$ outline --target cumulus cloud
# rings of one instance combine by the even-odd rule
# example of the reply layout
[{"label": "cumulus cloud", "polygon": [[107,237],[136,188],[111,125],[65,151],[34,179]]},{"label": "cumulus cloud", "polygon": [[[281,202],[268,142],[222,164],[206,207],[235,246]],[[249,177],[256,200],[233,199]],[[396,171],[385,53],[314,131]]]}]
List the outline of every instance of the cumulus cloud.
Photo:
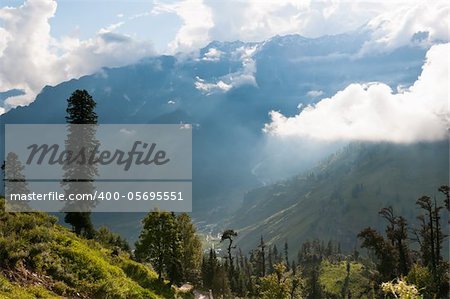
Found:
[{"label": "cumulus cloud", "polygon": [[[17,8],[11,8],[7,7],[0,9],[0,19],[3,20],[0,35],[4,37],[0,41],[2,49],[0,59],[0,91],[5,91],[13,89],[20,89],[25,91],[27,95],[36,91],[48,82],[54,82],[58,79],[58,75],[53,70],[52,62],[56,61],[57,56],[50,47],[51,41],[48,19],[52,17],[56,10],[56,2],[40,0],[28,1],[23,5]],[[28,102],[27,96],[22,95],[14,97],[13,103],[8,99],[5,104],[19,104],[23,101]]]},{"label": "cumulus cloud", "polygon": [[328,141],[351,140],[374,141],[383,141],[401,143],[408,143],[422,141],[433,141],[447,138],[449,118],[448,105],[448,80],[450,43],[431,46],[426,56],[426,61],[422,69],[422,73],[413,85],[396,93],[387,85],[382,83],[352,84],[332,97],[323,99],[316,104],[308,106],[297,115],[292,117],[287,117],[276,111],[270,112],[272,122],[265,125],[264,131],[271,135]]},{"label": "cumulus cloud", "polygon": [[182,20],[183,24],[177,33],[173,41],[169,44],[169,48],[172,52],[181,51],[190,51],[195,48],[197,48],[207,43],[210,39],[208,32],[213,25],[212,15],[210,7],[205,5],[202,0],[185,0],[178,3],[168,4],[160,2],[156,2],[152,12],[155,15],[165,13],[175,13]]},{"label": "cumulus cloud", "polygon": [[64,80],[95,72],[104,66],[118,66],[131,63],[143,57],[154,53],[152,45],[147,42],[137,41],[128,36],[115,33],[114,30],[121,26],[121,22],[114,24],[102,29],[92,38],[84,40],[75,37],[67,36],[60,39],[53,38],[50,33],[49,19],[53,17],[57,8],[56,1],[48,0],[27,0],[23,5],[16,7],[5,7],[0,9],[0,78],[0,92],[16,89],[23,90],[25,94],[11,97],[5,100],[5,110],[21,105],[26,105],[33,101],[38,92],[46,85],[56,84]]},{"label": "cumulus cloud", "polygon": [[242,68],[236,72],[231,73],[221,77],[217,82],[213,83],[204,82],[206,81],[200,77],[196,77],[195,87],[203,92],[208,95],[218,92],[227,92],[233,88],[245,85],[251,85],[255,86],[257,85],[255,77],[256,69],[256,64],[252,57],[257,50],[257,45],[252,47],[240,47],[230,54],[238,59],[242,62]]},{"label": "cumulus cloud", "polygon": [[405,6],[401,6],[398,8],[381,14],[369,21],[368,26],[373,32],[370,40],[363,46],[362,53],[377,51],[384,51],[411,44],[420,44],[427,46],[437,42],[449,42],[450,8],[447,1],[423,1]]}]

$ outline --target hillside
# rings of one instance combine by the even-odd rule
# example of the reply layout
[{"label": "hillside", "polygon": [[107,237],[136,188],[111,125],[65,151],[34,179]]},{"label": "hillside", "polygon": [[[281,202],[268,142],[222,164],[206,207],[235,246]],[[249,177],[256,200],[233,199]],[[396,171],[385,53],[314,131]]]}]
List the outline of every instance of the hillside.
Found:
[{"label": "hillside", "polygon": [[115,249],[111,249],[93,240],[87,240],[77,236],[66,228],[56,224],[56,218],[43,213],[4,213],[4,199],[0,203],[0,298],[139,298],[175,298],[175,290],[158,281],[156,273],[148,267],[132,260],[127,252]]},{"label": "hillside", "polygon": [[[422,195],[439,196],[437,189],[448,182],[449,149],[447,141],[437,143],[423,143],[412,145],[374,144],[354,143],[330,157],[311,170],[285,181],[259,188],[247,193],[240,213],[231,218],[225,225],[239,230],[240,239],[239,246],[246,250],[257,245],[262,234],[268,243],[282,245],[287,239],[291,248],[298,248],[303,241],[317,238],[324,241],[331,240],[340,241],[343,249],[352,250],[357,244],[356,234],[369,225],[384,232],[385,222],[376,214],[380,209],[392,205],[396,213],[405,217],[411,225],[415,223],[418,210],[414,202]],[[289,252],[293,257],[297,252]]]}]

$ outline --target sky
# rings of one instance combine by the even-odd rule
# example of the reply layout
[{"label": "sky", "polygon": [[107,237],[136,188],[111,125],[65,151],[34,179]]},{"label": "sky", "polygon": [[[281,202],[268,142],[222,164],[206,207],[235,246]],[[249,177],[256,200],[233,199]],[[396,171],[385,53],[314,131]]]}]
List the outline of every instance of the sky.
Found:
[{"label": "sky", "polygon": [[93,37],[102,29],[115,24],[119,24],[114,31],[132,36],[137,39],[150,40],[158,53],[169,53],[203,45],[210,40],[235,40],[260,41],[277,34],[298,33],[311,37],[344,32],[359,27],[381,12],[410,3],[412,1],[300,1],[270,0],[266,1],[250,0],[212,1],[208,0],[162,1],[140,0],[136,1],[114,0],[100,0],[89,1],[85,0],[37,1],[1,0],[1,6],[18,8],[25,3],[52,2],[57,4],[55,11],[49,19],[50,33],[53,38],[59,39],[70,36],[86,39]]},{"label": "sky", "polygon": [[[295,117],[286,117],[275,111],[271,111],[272,123],[266,125],[266,132],[282,136],[286,135],[314,137],[312,132],[323,135],[320,127],[315,127],[315,119],[319,119],[328,111],[343,111],[349,106],[359,106],[343,118],[337,115],[333,126],[335,135],[329,134],[322,139],[362,139],[356,132],[365,130],[367,118],[358,118],[365,111],[376,121],[379,115],[369,113],[374,107],[374,98],[381,96],[392,115],[408,113],[402,117],[420,117],[425,123],[430,116],[420,112],[425,106],[431,114],[431,106],[442,114],[442,97],[449,93],[438,93],[440,103],[429,104],[416,101],[412,111],[403,112],[402,103],[425,93],[436,81],[445,85],[448,80],[448,46],[436,47],[432,45],[449,41],[449,5],[447,1],[351,0],[263,0],[184,0],[180,1],[70,0],[0,0],[0,96],[13,90],[22,90],[23,94],[16,94],[0,101],[0,114],[17,106],[29,105],[45,85],[55,85],[66,80],[97,72],[103,67],[116,67],[133,63],[146,56],[182,53],[192,55],[213,40],[226,41],[263,41],[276,35],[297,34],[309,37],[337,34],[357,30],[363,26],[372,30],[371,38],[361,50],[361,55],[391,50],[409,44],[414,33],[426,32],[424,46],[431,47],[422,75],[416,83],[419,87],[401,91],[399,95],[381,82],[371,85],[353,84],[329,99],[323,99],[316,107],[309,107]],[[391,140],[416,140],[418,136],[398,137],[384,125],[384,131],[376,131],[369,140],[389,135]],[[242,55],[244,68],[243,78],[257,71],[249,53]],[[212,87],[206,83],[197,79],[196,88],[208,90]],[[430,69],[443,74],[444,78],[432,77]],[[357,103],[347,100],[356,96],[366,100]],[[231,86],[226,82],[222,82],[221,89],[228,90]],[[217,59],[217,53],[210,52],[208,58]],[[345,123],[352,118],[352,127]],[[442,136],[442,130],[435,134]],[[421,136],[428,135],[422,130]],[[246,84],[256,84],[248,80]]]}]

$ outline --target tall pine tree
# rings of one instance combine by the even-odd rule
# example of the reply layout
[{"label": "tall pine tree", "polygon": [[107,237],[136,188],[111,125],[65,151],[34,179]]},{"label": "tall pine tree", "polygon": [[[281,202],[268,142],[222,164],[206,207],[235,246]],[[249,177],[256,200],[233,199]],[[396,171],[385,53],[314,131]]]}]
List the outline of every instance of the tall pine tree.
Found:
[{"label": "tall pine tree", "polygon": [[[95,127],[98,118],[95,111],[96,103],[86,90],[75,90],[67,101],[68,103],[66,119],[68,125],[68,135],[65,144],[67,149],[75,153],[83,149],[87,149],[94,150],[98,142],[95,138]],[[93,193],[94,188],[93,178],[97,174],[97,170],[94,164],[90,164],[86,161],[70,161],[70,156],[67,157],[63,168],[65,172],[62,184],[66,194],[84,194]],[[66,211],[65,222],[71,224],[74,230],[78,235],[82,234],[89,238],[93,237],[95,231],[90,218],[91,214],[92,203],[82,202],[68,202],[65,208]]]}]

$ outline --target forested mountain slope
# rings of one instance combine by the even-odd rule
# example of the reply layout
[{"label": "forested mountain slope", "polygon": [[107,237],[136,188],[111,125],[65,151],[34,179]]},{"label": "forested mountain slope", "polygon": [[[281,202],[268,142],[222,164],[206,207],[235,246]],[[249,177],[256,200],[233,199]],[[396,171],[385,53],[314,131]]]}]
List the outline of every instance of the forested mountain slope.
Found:
[{"label": "forested mountain slope", "polygon": [[404,216],[413,228],[419,208],[414,203],[421,195],[440,196],[437,188],[448,183],[449,179],[448,167],[449,163],[449,152],[448,141],[433,143],[422,143],[410,145],[354,143],[325,160],[316,167],[288,180],[253,190],[246,194],[241,212],[230,219],[227,225],[238,229],[242,247],[253,246],[258,243],[261,235],[271,244],[282,244],[287,240],[294,248],[298,248],[302,242],[308,239],[333,240],[340,241],[343,248],[351,251],[357,244],[357,235],[360,230],[369,225],[384,232],[385,222],[377,213],[383,207],[392,206],[396,214]]}]

